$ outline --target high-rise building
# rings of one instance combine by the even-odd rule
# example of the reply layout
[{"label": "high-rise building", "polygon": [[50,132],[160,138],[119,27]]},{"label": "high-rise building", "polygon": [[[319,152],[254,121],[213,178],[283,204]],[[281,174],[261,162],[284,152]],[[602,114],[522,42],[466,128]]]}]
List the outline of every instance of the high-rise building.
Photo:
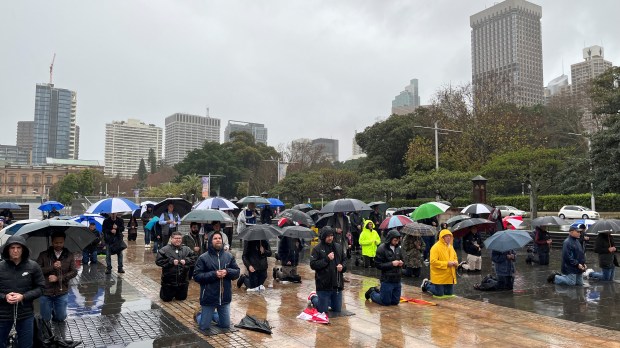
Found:
[{"label": "high-rise building", "polygon": [[245,132],[253,135],[257,143],[267,144],[267,140],[268,134],[267,128],[262,124],[239,121],[230,120],[227,125],[225,129],[224,138],[224,142],[230,142],[230,134],[233,132]]},{"label": "high-rise building", "polygon": [[114,177],[118,175],[122,178],[131,178],[137,173],[141,159],[144,159],[148,169],[148,159],[150,148],[155,151],[156,159],[159,163],[161,159],[163,136],[162,128],[133,119],[128,119],[128,121],[116,121],[106,124],[105,149],[105,164],[104,175]]},{"label": "high-rise building", "polygon": [[544,94],[541,24],[542,8],[535,4],[522,0],[506,0],[470,16],[472,61],[472,82],[474,90],[474,95],[477,101],[492,100],[515,103],[520,106],[530,106],[544,103]]},{"label": "high-rise building", "polygon": [[73,129],[73,130],[70,134],[70,154],[69,158],[72,159],[78,159],[79,155],[79,138],[80,128],[77,124]]},{"label": "high-rise building", "polygon": [[329,161],[334,162],[339,161],[339,141],[336,139],[319,138],[312,140],[312,146],[318,146],[322,147],[322,151],[325,156]]},{"label": "high-rise building", "polygon": [[32,150],[33,145],[34,129],[34,121],[18,121],[17,126],[17,130],[16,145],[23,149]]},{"label": "high-rise building", "polygon": [[63,159],[77,158],[75,143],[77,97],[75,92],[67,89],[55,88],[53,84],[37,84],[36,89],[32,162],[35,164],[44,164],[47,157]]},{"label": "high-rise building", "polygon": [[186,157],[187,153],[202,147],[205,141],[220,143],[220,119],[209,117],[180,113],[176,113],[165,118],[165,162],[169,165],[174,165],[182,160]]},{"label": "high-rise building", "polygon": [[0,161],[5,162],[10,164],[23,165],[27,165],[31,164],[31,150],[19,146],[7,145],[0,145]]},{"label": "high-rise building", "polygon": [[[352,156],[356,156],[361,155],[364,153],[361,148],[358,144],[356,140],[356,139],[355,135],[352,140]],[[357,130],[355,133],[357,134]]]},{"label": "high-rise building", "polygon": [[571,92],[571,86],[568,81],[568,76],[563,74],[550,81],[544,91],[545,100],[545,104],[549,104],[552,98],[560,96],[570,96]]},{"label": "high-rise building", "polygon": [[401,92],[392,102],[392,114],[403,115],[409,114],[415,111],[416,108],[420,106],[420,99],[418,85],[418,79],[411,79],[409,85],[405,87],[405,90]]}]

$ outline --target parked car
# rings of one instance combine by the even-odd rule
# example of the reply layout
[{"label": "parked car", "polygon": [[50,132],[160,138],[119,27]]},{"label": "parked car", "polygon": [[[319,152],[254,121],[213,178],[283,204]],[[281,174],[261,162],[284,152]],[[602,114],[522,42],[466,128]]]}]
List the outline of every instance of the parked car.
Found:
[{"label": "parked car", "polygon": [[38,219],[29,219],[25,220],[20,220],[16,221],[10,225],[0,230],[0,245],[3,245],[9,237],[16,233],[19,229],[28,224],[31,223],[41,221]]},{"label": "parked car", "polygon": [[391,217],[393,214],[397,209],[398,208],[388,208],[385,213],[386,218],[387,217]]},{"label": "parked car", "polygon": [[577,205],[566,205],[561,208],[558,214],[559,217],[563,219],[567,218],[574,219],[597,219],[600,217],[598,212],[593,211],[589,208]]},{"label": "parked car", "polygon": [[499,205],[495,207],[500,210],[502,217],[511,216],[520,216],[527,217],[528,215],[527,211],[523,211],[512,206],[503,205]]}]

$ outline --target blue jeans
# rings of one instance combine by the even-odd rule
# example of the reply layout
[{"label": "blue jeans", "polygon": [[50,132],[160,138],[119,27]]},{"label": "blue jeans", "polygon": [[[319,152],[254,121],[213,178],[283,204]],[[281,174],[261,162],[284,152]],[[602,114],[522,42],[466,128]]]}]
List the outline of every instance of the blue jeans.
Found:
[{"label": "blue jeans", "polygon": [[55,321],[64,321],[67,316],[68,294],[57,296],[46,296],[44,295],[40,297],[40,311],[42,319],[46,321],[54,320]]},{"label": "blue jeans", "polygon": [[427,285],[427,291],[431,293],[436,296],[453,295],[454,288],[454,284],[433,284],[429,282]]},{"label": "blue jeans", "polygon": [[602,272],[592,272],[589,277],[592,278],[602,281],[613,281],[614,279],[615,271],[615,267],[611,267],[613,268],[602,268]]},{"label": "blue jeans", "polygon": [[[226,305],[210,306],[201,306],[201,318],[199,326],[201,330],[209,330],[211,325],[211,321],[217,319],[218,323],[217,326],[226,329],[230,328],[230,304],[224,304]],[[217,315],[218,316],[214,317],[214,312],[217,308]]]},{"label": "blue jeans", "polygon": [[[106,263],[107,269],[112,270],[111,255],[109,247],[108,245],[106,248]],[[118,265],[118,269],[123,269],[123,253],[122,251],[115,255],[117,255]]]},{"label": "blue jeans", "polygon": [[395,283],[381,282],[380,292],[373,291],[370,295],[371,300],[376,303],[382,305],[386,306],[391,305],[397,305],[400,303],[401,289],[401,283]]},{"label": "blue jeans", "polygon": [[[31,348],[33,345],[34,327],[33,329],[34,321],[34,316],[30,316],[30,317],[17,321],[16,326],[18,341],[17,347],[22,348]],[[7,342],[9,334],[13,324],[13,319],[8,321],[0,321],[0,348],[6,347],[5,343]]]},{"label": "blue jeans", "polygon": [[88,265],[89,261],[93,264],[96,264],[97,262],[97,250],[96,248],[92,251],[83,251],[82,256],[82,264],[84,265]]},{"label": "blue jeans", "polygon": [[150,239],[151,231],[145,228],[144,227],[144,232],[145,238],[144,236],[145,241],[145,245],[149,245],[150,243]]},{"label": "blue jeans", "polygon": [[329,308],[331,308],[332,312],[341,312],[342,302],[342,291],[332,290],[334,291],[316,291],[317,295],[311,299],[312,305],[316,308],[318,312],[327,313]]},{"label": "blue jeans", "polygon": [[556,275],[555,278],[554,283],[558,285],[581,286],[583,285],[583,278],[581,274],[568,274],[566,275]]}]

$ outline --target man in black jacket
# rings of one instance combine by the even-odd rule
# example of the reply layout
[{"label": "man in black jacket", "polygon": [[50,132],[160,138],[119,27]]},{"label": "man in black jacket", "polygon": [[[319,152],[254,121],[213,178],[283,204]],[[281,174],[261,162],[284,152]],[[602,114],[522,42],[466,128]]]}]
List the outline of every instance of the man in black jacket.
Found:
[{"label": "man in black jacket", "polygon": [[45,285],[45,280],[40,266],[34,261],[29,259],[29,250],[22,236],[10,236],[2,252],[2,261],[0,261],[0,346],[4,346],[8,339],[11,328],[15,321],[19,347],[32,347],[34,334],[33,329],[34,316],[33,309],[33,301],[41,296]]},{"label": "man in black jacket", "polygon": [[342,302],[342,292],[344,285],[343,274],[346,270],[343,249],[339,244],[334,242],[334,228],[327,226],[321,229],[320,238],[320,243],[312,250],[311,255],[310,266],[315,272],[316,293],[311,293],[308,299],[311,303],[319,312],[326,313],[330,307],[333,312],[341,312]]},{"label": "man in black jacket", "polygon": [[602,269],[601,272],[593,272],[589,274],[589,278],[592,279],[604,281],[614,281],[615,265],[618,263],[615,255],[616,249],[614,240],[610,233],[599,233],[597,236],[595,241],[594,252],[598,254],[599,261],[599,265]]},{"label": "man in black jacket", "polygon": [[102,230],[106,247],[106,274],[111,274],[112,265],[111,262],[111,255],[116,254],[118,262],[118,273],[125,273],[123,267],[123,255],[122,251],[124,224],[122,219],[115,213],[111,213],[108,218],[105,219],[102,225]]},{"label": "man in black jacket", "polygon": [[187,297],[189,282],[189,270],[193,269],[196,259],[196,254],[188,247],[182,244],[182,233],[175,231],[171,233],[170,243],[160,249],[157,254],[156,264],[162,268],[162,272],[160,293],[160,297],[164,302],[168,302],[175,298],[180,301],[185,300]]},{"label": "man in black jacket", "polygon": [[381,283],[380,290],[375,287],[371,287],[366,291],[365,296],[366,300],[371,300],[376,303],[384,306],[391,305],[398,305],[400,301],[401,291],[401,272],[404,264],[403,257],[400,245],[400,233],[395,230],[390,230],[386,237],[386,241],[379,246],[376,253],[375,260],[376,267],[381,271]]},{"label": "man in black jacket", "polygon": [[267,257],[271,257],[272,253],[270,246],[269,241],[265,240],[255,240],[253,241],[244,241],[244,247],[242,255],[242,260],[248,271],[249,275],[244,274],[240,276],[236,286],[240,288],[242,284],[246,286],[247,291],[258,291],[265,290],[264,283],[267,278],[268,262]]},{"label": "man in black jacket", "polygon": [[472,226],[470,230],[463,239],[463,249],[467,254],[467,262],[461,264],[463,270],[471,272],[477,272],[481,271],[482,264],[481,251],[483,244],[480,234],[475,226]]}]

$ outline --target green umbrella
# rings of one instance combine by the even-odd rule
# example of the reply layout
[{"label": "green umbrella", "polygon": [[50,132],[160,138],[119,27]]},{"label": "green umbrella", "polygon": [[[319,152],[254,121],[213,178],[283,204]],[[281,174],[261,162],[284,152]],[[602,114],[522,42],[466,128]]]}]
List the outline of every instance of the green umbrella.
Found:
[{"label": "green umbrella", "polygon": [[442,203],[436,202],[429,202],[421,205],[417,208],[415,210],[411,215],[412,219],[416,221],[433,217],[443,213],[450,207]]},{"label": "green umbrella", "polygon": [[194,210],[185,215],[181,220],[183,222],[190,222],[205,223],[217,221],[225,223],[232,223],[235,221],[225,213],[219,210],[209,209],[201,209],[199,210]]}]

